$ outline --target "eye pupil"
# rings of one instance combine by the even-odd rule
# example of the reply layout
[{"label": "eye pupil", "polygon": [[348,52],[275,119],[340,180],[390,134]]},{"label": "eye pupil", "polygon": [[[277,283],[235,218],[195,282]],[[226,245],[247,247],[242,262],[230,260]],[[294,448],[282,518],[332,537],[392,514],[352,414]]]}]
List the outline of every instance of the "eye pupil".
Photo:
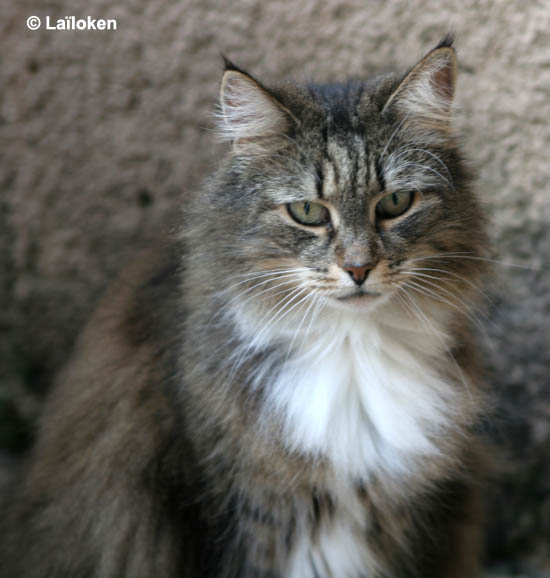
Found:
[{"label": "eye pupil", "polygon": [[305,202],[304,205],[304,211],[306,215],[309,215],[310,211],[310,207],[311,207],[309,202]]},{"label": "eye pupil", "polygon": [[410,191],[396,191],[384,196],[378,203],[376,207],[376,215],[382,219],[390,219],[401,215],[408,211],[412,204],[414,199],[414,193]]}]

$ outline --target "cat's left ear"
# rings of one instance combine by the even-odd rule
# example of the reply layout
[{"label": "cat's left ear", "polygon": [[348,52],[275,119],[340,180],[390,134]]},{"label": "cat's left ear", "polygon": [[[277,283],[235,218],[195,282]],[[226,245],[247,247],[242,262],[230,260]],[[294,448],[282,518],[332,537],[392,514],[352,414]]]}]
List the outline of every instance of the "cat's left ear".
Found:
[{"label": "cat's left ear", "polygon": [[236,145],[265,144],[267,140],[287,133],[298,121],[286,107],[276,99],[274,95],[251,76],[226,60],[226,68],[222,80],[220,94],[221,115],[218,127],[222,140],[230,140]]},{"label": "cat's left ear", "polygon": [[445,128],[449,126],[452,116],[452,107],[455,90],[457,71],[456,55],[452,43],[452,37],[448,36],[419,62],[410,71],[402,80],[384,105],[382,114],[394,108],[414,121],[434,126]]}]

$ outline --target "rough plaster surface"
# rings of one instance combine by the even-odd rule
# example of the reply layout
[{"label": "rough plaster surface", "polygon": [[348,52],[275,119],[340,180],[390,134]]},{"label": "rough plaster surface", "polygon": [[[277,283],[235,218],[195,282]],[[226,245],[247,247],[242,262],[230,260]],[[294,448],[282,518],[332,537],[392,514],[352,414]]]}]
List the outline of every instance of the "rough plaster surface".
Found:
[{"label": "rough plaster surface", "polygon": [[[102,289],[146,234],[167,221],[185,201],[186,192],[208,171],[221,151],[207,128],[217,95],[222,52],[263,79],[323,80],[365,77],[375,69],[405,69],[437,42],[450,27],[456,29],[460,71],[457,99],[467,148],[479,172],[479,188],[493,222],[496,265],[484,346],[498,420],[492,429],[509,456],[509,475],[499,480],[493,493],[503,499],[491,515],[496,531],[492,542],[495,555],[534,576],[549,570],[545,539],[550,537],[549,470],[542,451],[549,437],[549,270],[550,174],[549,151],[550,86],[549,1],[403,0],[296,1],[126,0],[120,2],[52,0],[18,1],[0,0],[0,369],[5,445],[25,446],[17,416],[31,423],[54,373],[66,359],[76,335]],[[117,31],[28,31],[25,22],[28,16],[117,18]]]}]

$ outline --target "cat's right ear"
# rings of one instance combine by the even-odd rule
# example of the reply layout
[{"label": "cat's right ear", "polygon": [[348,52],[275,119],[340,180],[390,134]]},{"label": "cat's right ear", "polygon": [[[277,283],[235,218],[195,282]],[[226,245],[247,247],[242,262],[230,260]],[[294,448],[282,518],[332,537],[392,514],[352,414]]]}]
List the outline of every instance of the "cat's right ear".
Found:
[{"label": "cat's right ear", "polygon": [[226,68],[222,80],[220,94],[220,102],[221,114],[219,115],[218,130],[221,140],[229,140],[235,145],[254,145],[265,144],[266,140],[285,134],[298,122],[291,112],[278,101],[270,92],[251,76],[226,60]]}]

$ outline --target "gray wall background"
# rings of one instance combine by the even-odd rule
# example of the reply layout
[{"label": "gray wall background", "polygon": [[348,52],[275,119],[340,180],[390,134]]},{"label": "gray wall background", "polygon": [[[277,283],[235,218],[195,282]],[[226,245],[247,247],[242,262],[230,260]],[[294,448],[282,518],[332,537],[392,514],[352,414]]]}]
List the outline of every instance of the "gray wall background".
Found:
[{"label": "gray wall background", "polygon": [[[496,415],[490,430],[509,459],[507,470],[493,490],[498,504],[490,517],[494,524],[493,552],[510,567],[533,576],[550,572],[546,540],[550,539],[549,406],[549,247],[550,47],[550,2],[546,1],[356,0],[246,0],[218,2],[211,0],[72,0],[0,1],[0,441],[6,458],[28,445],[36,415],[53,376],[70,353],[76,335],[104,287],[145,236],[170,220],[190,189],[212,168],[222,151],[209,130],[211,112],[216,101],[221,68],[220,51],[264,80],[333,80],[366,76],[378,69],[406,69],[452,28],[456,31],[460,68],[457,98],[466,147],[479,173],[479,190],[491,218],[496,262],[483,344]],[[25,20],[30,16],[58,18],[68,15],[118,19],[117,31],[29,31]]]}]

